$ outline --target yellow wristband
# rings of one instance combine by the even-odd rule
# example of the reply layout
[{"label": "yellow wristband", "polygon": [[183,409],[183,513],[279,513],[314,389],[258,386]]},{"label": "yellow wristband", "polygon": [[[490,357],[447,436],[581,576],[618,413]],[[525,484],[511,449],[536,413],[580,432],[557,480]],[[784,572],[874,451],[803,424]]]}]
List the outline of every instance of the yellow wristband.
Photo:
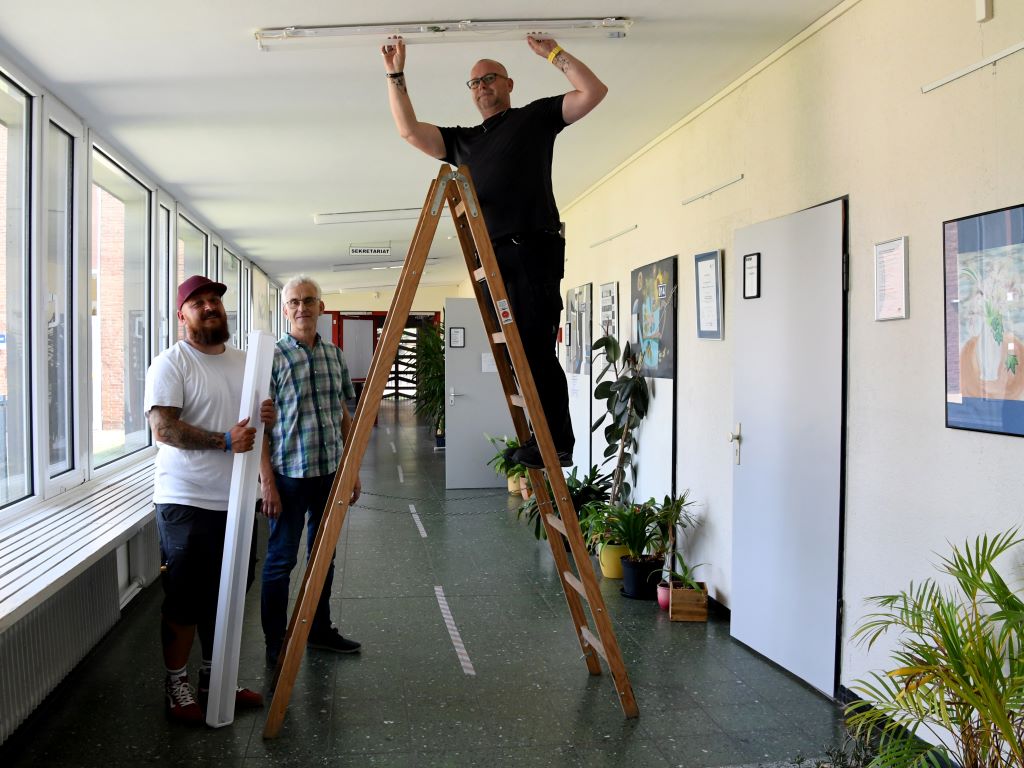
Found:
[{"label": "yellow wristband", "polygon": [[563,50],[562,46],[556,45],[556,47],[548,54],[547,59],[549,63],[553,63],[554,58]]}]

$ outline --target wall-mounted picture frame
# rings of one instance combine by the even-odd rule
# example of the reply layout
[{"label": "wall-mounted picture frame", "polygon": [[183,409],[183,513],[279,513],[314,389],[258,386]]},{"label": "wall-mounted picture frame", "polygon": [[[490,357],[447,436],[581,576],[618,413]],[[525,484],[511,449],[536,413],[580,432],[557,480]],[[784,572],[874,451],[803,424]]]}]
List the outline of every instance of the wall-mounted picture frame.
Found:
[{"label": "wall-mounted picture frame", "polygon": [[611,282],[600,285],[600,328],[602,336],[610,336],[618,338],[619,334],[618,323],[618,282]]},{"label": "wall-mounted picture frame", "polygon": [[694,259],[695,277],[697,338],[719,340],[723,339],[723,283],[722,250],[716,250],[695,255]]},{"label": "wall-mounted picture frame", "polygon": [[760,259],[761,255],[759,252],[743,255],[743,299],[754,299],[760,297]]},{"label": "wall-mounted picture frame", "polygon": [[909,288],[908,281],[907,246],[908,238],[904,236],[877,243],[874,247],[875,290],[875,321],[883,321],[904,319],[908,317]]},{"label": "wall-mounted picture frame", "polygon": [[946,426],[952,428],[1024,436],[1024,366],[1021,359],[1024,344],[1024,204],[943,222],[945,290]]},{"label": "wall-mounted picture frame", "polygon": [[642,374],[658,378],[675,379],[675,346],[674,331],[676,323],[676,256],[672,256],[633,270],[631,276],[631,313],[632,324],[631,343],[642,351],[643,361]]},{"label": "wall-mounted picture frame", "polygon": [[465,348],[465,327],[456,327],[454,326],[449,328],[449,347],[454,348]]}]

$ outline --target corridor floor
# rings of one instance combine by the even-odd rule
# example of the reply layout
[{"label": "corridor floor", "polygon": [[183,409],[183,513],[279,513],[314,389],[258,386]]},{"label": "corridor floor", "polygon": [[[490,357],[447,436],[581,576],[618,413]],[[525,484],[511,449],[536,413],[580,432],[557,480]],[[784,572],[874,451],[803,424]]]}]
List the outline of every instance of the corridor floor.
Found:
[{"label": "corridor floor", "polygon": [[[834,704],[730,638],[727,616],[716,616],[706,624],[671,623],[655,604],[621,598],[617,580],[601,582],[640,709],[639,719],[624,719],[608,675],[588,676],[548,550],[515,515],[517,501],[502,490],[444,491],[444,452],[434,452],[427,428],[418,425],[410,405],[385,404],[362,467],[363,497],[349,514],[339,547],[332,615],[344,634],[364,643],[359,656],[341,656],[310,649],[305,654],[280,736],[272,741],[261,738],[267,710],[238,713],[234,723],[219,730],[170,724],[164,717],[158,631],[160,585],[150,586],[127,607],[122,620],[0,750],[0,763],[8,768],[62,766],[216,765],[225,767],[300,766],[624,766],[703,768],[766,764],[819,755],[842,738],[841,714]],[[271,674],[264,666],[257,581],[247,598],[239,683],[265,690]],[[437,588],[442,591],[468,655],[461,663],[439,608]],[[293,594],[302,577],[303,560],[293,576]],[[260,543],[265,548],[266,528],[261,523]]]}]

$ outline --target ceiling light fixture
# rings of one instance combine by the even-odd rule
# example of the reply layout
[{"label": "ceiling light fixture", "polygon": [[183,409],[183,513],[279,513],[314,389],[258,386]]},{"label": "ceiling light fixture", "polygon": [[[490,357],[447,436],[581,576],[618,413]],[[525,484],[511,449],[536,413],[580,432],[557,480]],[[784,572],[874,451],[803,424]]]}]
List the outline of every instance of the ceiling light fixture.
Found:
[{"label": "ceiling light fixture", "polygon": [[[404,259],[387,259],[383,260],[364,262],[349,262],[332,265],[332,271],[336,272],[370,270],[377,270],[400,269],[404,266]],[[426,259],[426,265],[432,265],[440,262],[440,257],[435,257],[431,256]]]},{"label": "ceiling light fixture", "polygon": [[318,26],[293,26],[278,28],[261,28],[254,33],[259,49],[266,52],[274,48],[314,47],[327,45],[362,44],[381,45],[391,35],[401,35],[407,43],[433,43],[520,39],[533,32],[537,37],[580,38],[623,38],[634,22],[630,19],[622,17],[596,18],[506,19],[471,21],[400,22],[391,24]]},{"label": "ceiling light fixture", "polygon": [[[398,209],[384,209],[364,211],[334,212],[313,214],[313,220],[315,225],[338,224],[350,224],[389,221],[414,220],[419,218],[422,208],[400,208]],[[447,207],[442,210],[442,216],[449,215]]]}]

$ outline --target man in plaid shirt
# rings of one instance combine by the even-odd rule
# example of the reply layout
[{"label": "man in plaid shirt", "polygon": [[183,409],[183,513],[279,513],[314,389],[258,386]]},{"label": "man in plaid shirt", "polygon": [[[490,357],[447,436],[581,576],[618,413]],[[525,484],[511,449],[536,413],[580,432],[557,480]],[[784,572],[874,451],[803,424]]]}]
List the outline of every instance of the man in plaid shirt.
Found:
[{"label": "man in plaid shirt", "polygon": [[[317,319],[324,311],[320,286],[307,275],[299,275],[286,282],[282,292],[284,314],[291,328],[276,344],[270,394],[278,409],[278,418],[269,438],[271,451],[264,453],[261,469],[262,510],[270,520],[270,534],[262,578],[261,616],[266,643],[267,665],[276,666],[287,627],[287,611],[290,574],[296,564],[303,525],[307,526],[307,558],[313,545],[352,423],[345,401],[355,394],[342,351],[317,333]],[[341,653],[357,653],[361,644],[342,636],[332,625],[329,606],[334,570],[333,556],[308,636],[308,646]],[[361,483],[357,477],[350,504],[354,504],[360,495]]]}]

